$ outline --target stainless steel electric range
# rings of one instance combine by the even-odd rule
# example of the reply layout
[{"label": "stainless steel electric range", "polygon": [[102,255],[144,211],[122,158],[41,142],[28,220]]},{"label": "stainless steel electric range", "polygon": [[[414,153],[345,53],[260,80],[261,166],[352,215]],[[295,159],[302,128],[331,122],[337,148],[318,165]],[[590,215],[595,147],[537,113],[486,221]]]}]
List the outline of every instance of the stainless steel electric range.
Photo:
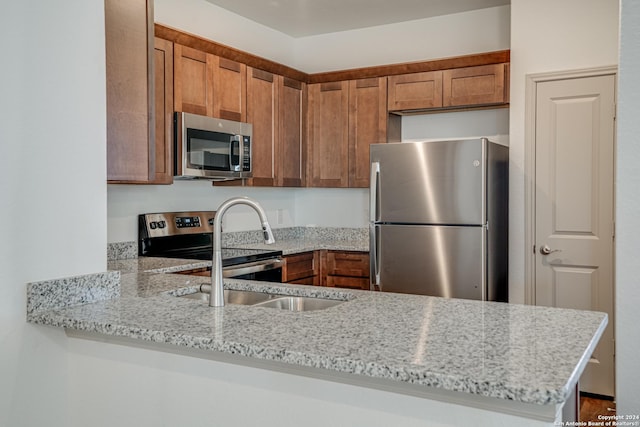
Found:
[{"label": "stainless steel electric range", "polygon": [[[213,251],[213,221],[216,211],[195,211],[193,212],[178,212],[150,213],[139,215],[138,234],[138,252],[140,256],[159,257],[202,260],[211,260]],[[230,277],[275,282],[281,282],[282,266],[282,251],[238,248],[223,248],[222,252],[223,264],[223,277]]]}]

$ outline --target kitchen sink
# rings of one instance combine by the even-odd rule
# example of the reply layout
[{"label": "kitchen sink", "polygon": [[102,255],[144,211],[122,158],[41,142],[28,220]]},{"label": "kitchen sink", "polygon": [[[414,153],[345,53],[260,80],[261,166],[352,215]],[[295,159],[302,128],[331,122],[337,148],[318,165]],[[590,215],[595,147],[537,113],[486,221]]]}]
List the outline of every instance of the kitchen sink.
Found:
[{"label": "kitchen sink", "polygon": [[292,296],[278,296],[278,297],[256,304],[256,306],[265,307],[276,308],[284,310],[300,312],[303,311],[322,310],[342,303],[344,301],[319,298]]},{"label": "kitchen sink", "polygon": [[[261,292],[234,290],[224,290],[224,295],[225,303],[231,304],[248,305],[252,305],[269,300],[269,299],[274,298],[274,295]],[[210,296],[209,292],[203,292],[200,291],[182,296],[180,297],[195,299],[207,302],[209,301]]]},{"label": "kitchen sink", "polygon": [[[319,310],[325,309],[339,304],[345,301],[321,298],[294,296],[290,296],[253,291],[235,290],[224,290],[225,304],[251,305],[297,312]],[[180,296],[182,298],[187,298],[199,300],[208,303],[210,295],[206,289],[201,289],[205,292],[200,291]]]}]

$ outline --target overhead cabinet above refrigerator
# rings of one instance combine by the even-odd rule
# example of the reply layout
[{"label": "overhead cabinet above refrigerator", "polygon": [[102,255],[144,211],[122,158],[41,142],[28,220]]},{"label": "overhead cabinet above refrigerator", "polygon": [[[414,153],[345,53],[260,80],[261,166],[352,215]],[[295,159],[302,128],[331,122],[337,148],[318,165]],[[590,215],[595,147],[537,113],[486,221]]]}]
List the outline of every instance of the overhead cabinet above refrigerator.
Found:
[{"label": "overhead cabinet above refrigerator", "polygon": [[371,249],[371,287],[383,291],[409,293],[444,297],[499,301],[507,301],[508,229],[508,148],[484,138],[467,140],[379,144],[371,145],[370,227]]}]

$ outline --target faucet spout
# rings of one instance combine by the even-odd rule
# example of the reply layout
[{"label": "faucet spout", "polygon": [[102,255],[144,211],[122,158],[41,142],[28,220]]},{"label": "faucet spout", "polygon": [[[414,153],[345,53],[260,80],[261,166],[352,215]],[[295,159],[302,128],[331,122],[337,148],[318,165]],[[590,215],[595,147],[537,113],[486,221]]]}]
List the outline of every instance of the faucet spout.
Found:
[{"label": "faucet spout", "polygon": [[264,240],[266,244],[271,244],[275,243],[275,239],[264,210],[259,203],[247,197],[236,197],[227,200],[220,205],[214,218],[213,233],[212,276],[212,283],[209,304],[212,307],[224,307],[224,301],[223,273],[222,266],[221,230],[222,220],[223,216],[230,207],[241,204],[249,206],[255,210],[260,219]]}]

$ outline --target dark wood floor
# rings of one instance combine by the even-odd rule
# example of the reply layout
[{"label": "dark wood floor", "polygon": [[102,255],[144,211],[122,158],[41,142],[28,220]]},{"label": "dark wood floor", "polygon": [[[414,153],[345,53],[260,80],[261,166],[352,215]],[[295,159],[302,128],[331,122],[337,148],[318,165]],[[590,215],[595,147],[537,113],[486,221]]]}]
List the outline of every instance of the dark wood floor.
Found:
[{"label": "dark wood floor", "polygon": [[588,422],[589,421],[602,421],[598,419],[598,415],[616,415],[615,409],[616,407],[615,401],[611,400],[601,399],[591,396],[580,395],[580,421]]}]

